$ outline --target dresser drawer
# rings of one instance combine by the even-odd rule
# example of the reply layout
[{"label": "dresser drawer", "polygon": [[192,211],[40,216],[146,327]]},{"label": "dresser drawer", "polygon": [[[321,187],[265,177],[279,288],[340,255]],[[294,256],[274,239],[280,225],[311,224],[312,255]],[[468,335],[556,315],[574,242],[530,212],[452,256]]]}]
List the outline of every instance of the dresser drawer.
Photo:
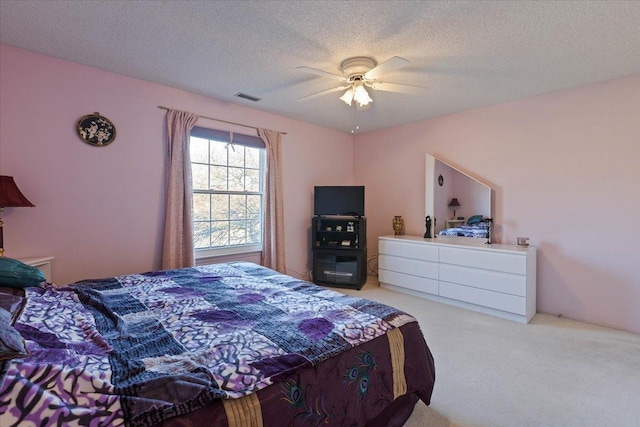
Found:
[{"label": "dresser drawer", "polygon": [[517,254],[503,253],[495,251],[462,249],[445,247],[440,247],[439,260],[440,263],[457,265],[477,268],[516,274],[526,275],[527,260],[525,254]]},{"label": "dresser drawer", "polygon": [[395,256],[429,261],[438,262],[438,247],[424,244],[395,241],[380,239],[379,242],[379,254],[390,254]]},{"label": "dresser drawer", "polygon": [[439,264],[439,270],[438,277],[441,281],[473,287],[522,297],[526,297],[526,276],[500,272],[478,269],[447,264]]},{"label": "dresser drawer", "polygon": [[452,299],[495,309],[519,315],[526,316],[526,298],[517,296],[460,285],[443,282],[441,280],[439,288],[440,296]]},{"label": "dresser drawer", "polygon": [[434,262],[405,258],[381,254],[379,257],[379,269],[404,273],[411,275],[424,277],[434,279],[438,279],[438,264]]},{"label": "dresser drawer", "polygon": [[438,295],[438,280],[432,279],[381,269],[379,269],[379,282],[383,284],[388,284],[421,292],[430,293],[428,294]]}]

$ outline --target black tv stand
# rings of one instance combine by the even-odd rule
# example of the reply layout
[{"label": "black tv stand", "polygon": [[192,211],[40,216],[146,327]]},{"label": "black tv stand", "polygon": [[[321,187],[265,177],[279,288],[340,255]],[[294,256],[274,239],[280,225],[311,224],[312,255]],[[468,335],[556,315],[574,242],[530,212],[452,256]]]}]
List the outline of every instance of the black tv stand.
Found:
[{"label": "black tv stand", "polygon": [[367,278],[366,222],[365,217],[338,216],[317,216],[312,219],[313,280],[315,284],[355,289],[361,289]]}]

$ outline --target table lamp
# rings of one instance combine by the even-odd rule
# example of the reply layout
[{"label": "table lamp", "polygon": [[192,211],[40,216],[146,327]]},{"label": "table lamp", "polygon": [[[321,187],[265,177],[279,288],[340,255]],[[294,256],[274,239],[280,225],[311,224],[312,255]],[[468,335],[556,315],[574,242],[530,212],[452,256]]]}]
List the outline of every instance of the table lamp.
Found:
[{"label": "table lamp", "polygon": [[3,236],[3,222],[1,218],[2,211],[6,207],[35,207],[20,191],[14,181],[13,177],[0,175],[0,257],[4,257]]},{"label": "table lamp", "polygon": [[460,207],[461,206],[457,198],[452,198],[451,202],[449,203],[448,207],[453,207],[453,219],[457,218],[456,217],[456,208]]}]

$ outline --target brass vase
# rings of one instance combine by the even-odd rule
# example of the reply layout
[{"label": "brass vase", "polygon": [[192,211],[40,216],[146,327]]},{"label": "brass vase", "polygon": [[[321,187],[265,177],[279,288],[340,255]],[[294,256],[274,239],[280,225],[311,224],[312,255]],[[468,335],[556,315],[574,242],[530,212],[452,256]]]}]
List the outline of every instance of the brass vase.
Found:
[{"label": "brass vase", "polygon": [[392,223],[393,228],[395,236],[396,235],[401,235],[404,227],[404,221],[402,217],[403,216],[394,216]]}]

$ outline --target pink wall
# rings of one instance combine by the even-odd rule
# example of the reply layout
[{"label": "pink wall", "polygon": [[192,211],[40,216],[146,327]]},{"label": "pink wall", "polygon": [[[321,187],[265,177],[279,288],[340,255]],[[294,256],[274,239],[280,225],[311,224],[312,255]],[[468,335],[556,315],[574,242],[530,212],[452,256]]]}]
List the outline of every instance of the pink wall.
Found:
[{"label": "pink wall", "polygon": [[393,215],[404,215],[406,234],[420,235],[424,234],[424,153],[431,153],[453,165],[480,177],[495,190],[494,215],[498,240],[504,243],[514,243],[517,236],[528,236],[538,249],[538,311],[633,331],[640,332],[640,230],[635,215],[640,209],[640,74],[611,81],[447,116],[377,132],[357,135],[355,146],[355,180],[367,186],[369,252],[377,253],[377,236],[392,234],[391,221]]},{"label": "pink wall", "polygon": [[[165,111],[156,107],[163,105],[217,118],[284,131],[283,148],[287,273],[298,276],[306,275],[311,266],[310,231],[313,186],[353,182],[353,136],[347,134],[174,89],[75,64],[0,44],[0,174],[13,176],[25,195],[35,204],[36,208],[7,208],[4,215],[6,255],[12,257],[54,256],[53,281],[62,284],[81,279],[139,272],[159,268],[164,209]],[[99,148],[90,146],[81,141],[75,132],[76,121],[82,116],[97,111],[111,119],[117,127],[117,137],[110,146]],[[318,162],[327,152],[339,152],[346,154],[329,162]],[[225,128],[221,123],[203,121],[203,125]]]}]

